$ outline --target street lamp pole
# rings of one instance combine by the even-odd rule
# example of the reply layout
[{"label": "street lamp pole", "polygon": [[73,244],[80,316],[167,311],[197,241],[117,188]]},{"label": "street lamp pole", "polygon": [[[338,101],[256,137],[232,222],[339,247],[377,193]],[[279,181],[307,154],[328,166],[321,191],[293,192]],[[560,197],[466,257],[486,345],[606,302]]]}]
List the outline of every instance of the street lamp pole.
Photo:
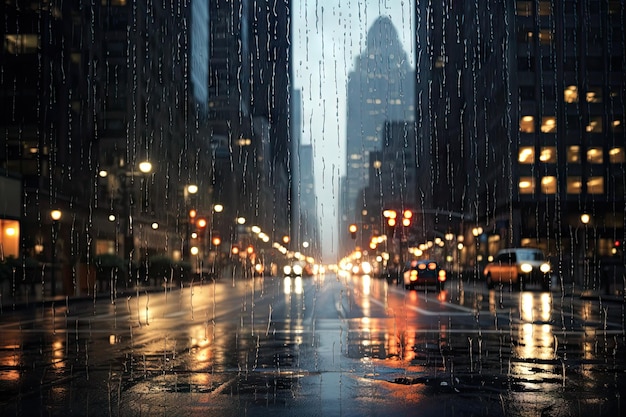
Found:
[{"label": "street lamp pole", "polygon": [[52,220],[51,253],[52,257],[51,268],[51,296],[55,297],[56,293],[56,278],[57,256],[57,242],[59,230],[59,222],[62,216],[62,212],[57,209],[51,211],[50,215]]}]

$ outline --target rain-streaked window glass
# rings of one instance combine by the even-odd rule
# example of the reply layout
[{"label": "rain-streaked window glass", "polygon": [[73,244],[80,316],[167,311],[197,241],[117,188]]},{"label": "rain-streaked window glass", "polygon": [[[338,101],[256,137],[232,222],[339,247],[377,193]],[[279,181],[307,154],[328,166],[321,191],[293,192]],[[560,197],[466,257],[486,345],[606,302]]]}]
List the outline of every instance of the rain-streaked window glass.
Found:
[{"label": "rain-streaked window glass", "polygon": [[578,90],[577,86],[573,85],[569,85],[564,91],[564,101],[567,103],[577,103],[578,101]]},{"label": "rain-streaked window glass", "polygon": [[609,157],[610,163],[618,164],[625,163],[626,161],[625,147],[614,147],[609,150]]},{"label": "rain-streaked window glass", "polygon": [[541,179],[541,190],[543,194],[555,194],[557,190],[557,181],[555,176],[546,176],[542,178]]},{"label": "rain-streaked window glass", "polygon": [[535,131],[534,118],[534,117],[530,115],[526,115],[521,117],[520,124],[520,132],[525,133],[532,133]]},{"label": "rain-streaked window glass", "polygon": [[522,194],[533,194],[535,191],[535,181],[534,177],[526,176],[521,176],[519,182],[519,193]]},{"label": "rain-streaked window glass", "polygon": [[603,162],[603,149],[600,147],[592,147],[587,149],[587,162],[594,164],[602,164]]},{"label": "rain-streaked window glass", "polygon": [[587,182],[587,192],[590,194],[603,194],[604,192],[604,178],[599,176],[595,176],[597,177],[590,177]]},{"label": "rain-streaked window glass", "polygon": [[556,133],[556,118],[553,116],[547,116],[542,118],[541,132],[546,133]]},{"label": "rain-streaked window glass", "polygon": [[581,161],[580,150],[580,146],[577,145],[567,146],[567,162],[570,163],[580,163]]},{"label": "rain-streaked window glass", "polygon": [[531,164],[535,162],[534,153],[535,155],[534,147],[530,146],[523,146],[525,147],[520,147],[519,151],[519,155],[518,159],[519,163],[524,164]]},{"label": "rain-streaked window glass", "polygon": [[546,163],[556,163],[557,161],[557,156],[556,147],[554,146],[545,146],[547,147],[542,147],[540,153],[540,161]]},{"label": "rain-streaked window glass", "polygon": [[567,181],[566,190],[568,194],[580,194],[582,189],[582,180],[580,176],[569,176],[568,178],[567,176]]}]

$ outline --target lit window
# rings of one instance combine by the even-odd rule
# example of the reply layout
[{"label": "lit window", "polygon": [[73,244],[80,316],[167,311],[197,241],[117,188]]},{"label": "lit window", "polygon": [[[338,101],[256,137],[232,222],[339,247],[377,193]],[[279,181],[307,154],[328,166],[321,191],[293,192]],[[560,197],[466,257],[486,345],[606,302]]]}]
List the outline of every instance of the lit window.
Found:
[{"label": "lit window", "polygon": [[552,176],[546,176],[541,179],[541,189],[542,193],[547,194],[555,194],[557,189],[557,184],[556,177]]},{"label": "lit window", "polygon": [[604,192],[604,181],[603,177],[590,177],[587,182],[587,193],[590,194],[603,194]]},{"label": "lit window", "polygon": [[519,153],[519,162],[522,164],[530,164],[534,163],[534,148],[532,147],[521,147]]},{"label": "lit window", "polygon": [[590,120],[589,124],[586,128],[586,131],[595,133],[602,132],[602,118],[600,117],[592,117]]},{"label": "lit window", "polygon": [[4,50],[9,54],[17,55],[18,54],[32,54],[37,53],[39,45],[39,39],[38,35],[34,34],[6,34],[4,41]]},{"label": "lit window", "polygon": [[602,92],[600,88],[591,88],[587,91],[586,96],[586,101],[590,103],[601,103],[602,101]]},{"label": "lit window", "polygon": [[532,133],[535,131],[534,124],[534,118],[535,117],[528,115],[521,117],[520,124],[520,131],[524,133]]},{"label": "lit window", "polygon": [[552,9],[551,2],[549,1],[540,1],[538,11],[540,16],[550,16]]},{"label": "lit window", "polygon": [[20,226],[18,221],[14,220],[8,220],[0,219],[0,245],[3,249],[3,255],[17,258],[19,257],[20,239]]},{"label": "lit window", "polygon": [[555,133],[556,131],[556,118],[552,116],[548,116],[550,117],[543,117],[542,122],[541,131],[544,133]]},{"label": "lit window", "polygon": [[570,194],[580,194],[582,186],[581,177],[577,176],[567,177],[567,193]]},{"label": "lit window", "polygon": [[520,177],[519,186],[519,190],[520,194],[533,194],[535,190],[535,185],[534,178],[532,177]]},{"label": "lit window", "polygon": [[517,1],[517,15],[527,17],[532,16],[532,2],[530,1]]},{"label": "lit window", "polygon": [[613,120],[611,124],[613,132],[622,132],[623,130],[623,125],[621,121],[622,120],[616,119],[614,120]]},{"label": "lit window", "polygon": [[574,103],[578,102],[578,88],[573,85],[569,85],[564,91],[564,101],[567,103]]},{"label": "lit window", "polygon": [[540,161],[546,163],[555,163],[557,162],[556,153],[556,147],[550,146],[548,147],[542,147],[541,150],[540,157]]},{"label": "lit window", "polygon": [[551,31],[546,29],[542,29],[539,33],[539,39],[541,44],[544,45],[548,45],[551,43],[552,39],[552,35]]},{"label": "lit window", "polygon": [[573,146],[569,146],[567,149],[567,162],[570,163],[580,163],[580,146],[574,145]]},{"label": "lit window", "polygon": [[587,162],[595,164],[599,164],[603,163],[603,153],[602,148],[596,147],[592,147],[594,148],[589,148],[587,151]]},{"label": "lit window", "polygon": [[610,163],[625,163],[626,161],[626,155],[624,151],[624,148],[620,147],[616,147],[609,150],[609,157]]}]

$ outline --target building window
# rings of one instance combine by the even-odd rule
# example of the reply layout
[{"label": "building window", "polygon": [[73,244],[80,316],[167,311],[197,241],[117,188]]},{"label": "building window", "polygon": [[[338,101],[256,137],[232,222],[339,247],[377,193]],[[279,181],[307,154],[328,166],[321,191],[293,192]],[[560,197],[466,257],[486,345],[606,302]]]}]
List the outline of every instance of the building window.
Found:
[{"label": "building window", "polygon": [[598,147],[592,147],[587,150],[587,162],[594,164],[602,164],[603,162],[603,152],[602,148]]},{"label": "building window", "polygon": [[557,188],[557,184],[556,177],[552,176],[546,176],[541,179],[541,190],[543,194],[556,194]]},{"label": "building window", "polygon": [[601,103],[602,101],[602,90],[599,88],[591,88],[587,91],[586,96],[586,101],[589,103]]},{"label": "building window", "polygon": [[612,130],[614,132],[623,132],[623,124],[621,120],[617,119],[616,119],[611,122]]},{"label": "building window", "polygon": [[625,163],[626,161],[626,155],[623,147],[614,147],[609,150],[609,157],[610,163]]},{"label": "building window", "polygon": [[603,177],[590,177],[587,182],[587,193],[590,194],[603,194],[604,192],[604,181]]},{"label": "building window", "polygon": [[570,194],[580,194],[581,192],[582,185],[581,178],[580,176],[572,176],[567,178],[567,193]]},{"label": "building window", "polygon": [[532,133],[535,131],[534,124],[534,117],[529,115],[528,115],[521,117],[520,124],[520,132],[525,133]]},{"label": "building window", "polygon": [[573,85],[569,85],[564,91],[564,99],[565,103],[577,103],[578,101],[578,90],[577,86]]},{"label": "building window", "polygon": [[541,131],[544,133],[556,133],[556,118],[553,116],[546,116],[548,117],[543,117],[542,120]]},{"label": "building window", "polygon": [[541,29],[539,33],[539,40],[541,45],[550,45],[552,41],[552,32],[548,29]]},{"label": "building window", "polygon": [[533,15],[532,10],[532,1],[517,1],[517,15],[521,17],[529,17]]},{"label": "building window", "polygon": [[519,154],[519,160],[518,158],[519,163],[524,164],[530,164],[534,163],[534,147],[527,146],[529,147],[520,147]]},{"label": "building window", "polygon": [[538,12],[539,16],[550,16],[552,11],[551,1],[540,1],[539,3]]},{"label": "building window", "polygon": [[580,157],[580,146],[576,145],[572,145],[574,146],[569,146],[567,149],[567,162],[570,163],[579,163],[581,162]]},{"label": "building window", "polygon": [[4,41],[4,50],[9,54],[15,55],[28,54],[33,54],[37,53],[39,45],[39,38],[37,34],[6,34]]},{"label": "building window", "polygon": [[535,182],[533,177],[520,177],[519,186],[519,190],[520,194],[533,194],[535,191]]},{"label": "building window", "polygon": [[556,147],[552,146],[548,146],[546,147],[542,147],[541,150],[540,157],[540,161],[546,163],[557,163]]},{"label": "building window", "polygon": [[12,257],[17,258],[19,257],[20,239],[20,225],[18,221],[14,220],[10,220],[0,219],[0,247],[2,248],[4,257]]},{"label": "building window", "polygon": [[590,121],[586,128],[586,131],[592,133],[599,133],[603,131],[602,121],[602,117],[596,116],[590,118]]}]

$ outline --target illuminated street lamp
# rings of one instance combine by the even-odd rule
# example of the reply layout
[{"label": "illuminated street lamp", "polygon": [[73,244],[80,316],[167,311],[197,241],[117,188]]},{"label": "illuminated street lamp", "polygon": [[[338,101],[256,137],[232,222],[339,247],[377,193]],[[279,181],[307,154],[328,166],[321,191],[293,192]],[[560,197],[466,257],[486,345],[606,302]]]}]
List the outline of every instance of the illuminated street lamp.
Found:
[{"label": "illuminated street lamp", "polygon": [[[119,169],[115,169],[113,173],[118,180],[121,189],[121,193],[124,223],[124,255],[125,259],[130,260],[134,251],[134,238],[133,233],[131,201],[128,188],[128,178],[133,177],[138,174],[145,176],[153,172],[153,164],[147,160],[137,163],[138,172],[134,169],[124,169],[124,162],[120,160]],[[99,177],[106,178],[111,174],[105,168],[98,172]],[[115,221],[111,214],[108,221]]]},{"label": "illuminated street lamp", "polygon": [[52,245],[51,252],[52,256],[51,265],[51,295],[54,296],[56,295],[56,279],[57,257],[58,256],[56,247],[56,243],[58,238],[59,228],[59,222],[62,217],[62,212],[57,209],[50,211],[50,216],[52,220],[52,240],[51,238]]},{"label": "illuminated street lamp", "polygon": [[356,234],[358,229],[356,224],[350,224],[349,229],[349,230],[351,237],[353,240],[356,239]]}]

